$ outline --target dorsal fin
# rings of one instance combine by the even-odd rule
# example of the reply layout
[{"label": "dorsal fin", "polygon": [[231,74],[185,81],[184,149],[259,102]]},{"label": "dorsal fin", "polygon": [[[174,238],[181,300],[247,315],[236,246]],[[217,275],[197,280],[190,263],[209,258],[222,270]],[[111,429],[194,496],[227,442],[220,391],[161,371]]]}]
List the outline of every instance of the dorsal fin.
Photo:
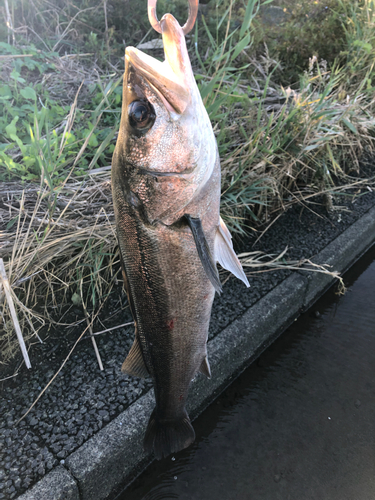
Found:
[{"label": "dorsal fin", "polygon": [[207,356],[205,356],[198,371],[204,375],[209,379],[211,378],[211,371]]},{"label": "dorsal fin", "polygon": [[136,331],[135,339],[133,344],[122,366],[121,371],[130,375],[135,376],[142,378],[148,378],[149,374],[143,359],[142,353],[138,336]]},{"label": "dorsal fin", "polygon": [[234,251],[232,242],[232,238],[229,231],[224,222],[220,216],[220,224],[218,227],[215,237],[215,260],[225,269],[229,271],[240,280],[249,288],[250,285],[241,264]]}]

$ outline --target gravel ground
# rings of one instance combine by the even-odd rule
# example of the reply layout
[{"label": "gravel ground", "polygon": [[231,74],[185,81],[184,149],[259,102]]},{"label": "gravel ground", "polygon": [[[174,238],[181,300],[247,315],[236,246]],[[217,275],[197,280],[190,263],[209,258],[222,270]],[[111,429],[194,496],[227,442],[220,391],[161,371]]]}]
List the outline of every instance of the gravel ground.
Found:
[{"label": "gravel ground", "polygon": [[[83,329],[82,324],[74,329],[57,331],[53,330],[45,334],[44,344],[35,343],[30,352],[33,369],[28,371],[23,367],[17,376],[1,382],[3,398],[0,403],[0,499],[12,499],[19,495],[64,459],[151,387],[152,383],[120,374],[120,367],[133,341],[133,327],[120,328],[98,337],[97,342],[104,366],[104,372],[99,370],[90,339],[81,341],[57,378],[26,418],[14,426],[52,377]],[[364,190],[365,196],[355,198],[355,203],[339,201],[343,208],[329,216],[322,207],[310,205],[320,218],[310,210],[299,206],[292,207],[271,227],[258,244],[253,247],[255,236],[237,244],[238,251],[259,249],[267,253],[280,253],[285,247],[289,247],[288,257],[292,259],[309,258],[316,254],[375,204],[375,193]],[[240,282],[234,279],[228,280],[220,297],[216,297],[213,308],[210,331],[210,339],[218,333],[291,273],[284,270],[260,274],[250,278],[251,289],[246,290]],[[96,331],[132,320],[128,309],[120,310],[120,304],[125,300],[118,289],[101,319],[105,326],[97,325]],[[78,309],[72,312],[78,316],[82,313]],[[0,378],[9,374],[9,369]]]}]

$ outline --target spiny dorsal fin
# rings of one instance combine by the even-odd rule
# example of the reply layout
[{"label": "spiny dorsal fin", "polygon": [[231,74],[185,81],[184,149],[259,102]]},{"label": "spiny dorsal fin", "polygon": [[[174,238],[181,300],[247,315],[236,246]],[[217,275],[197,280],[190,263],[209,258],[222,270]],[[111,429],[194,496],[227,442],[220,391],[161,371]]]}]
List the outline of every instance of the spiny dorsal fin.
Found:
[{"label": "spiny dorsal fin", "polygon": [[219,276],[216,265],[213,259],[206,239],[203,230],[202,224],[200,218],[194,218],[187,214],[184,215],[184,216],[192,232],[196,246],[198,254],[202,263],[204,269],[209,279],[217,292],[220,293],[222,290]]},{"label": "spiny dorsal fin", "polygon": [[233,247],[231,235],[224,222],[220,216],[220,224],[218,227],[215,237],[215,260],[225,269],[226,269],[239,279],[243,281],[246,286],[250,286],[247,278],[243,270],[242,266],[235,253]]},{"label": "spiny dorsal fin", "polygon": [[211,378],[211,371],[207,356],[205,356],[198,371],[204,375],[209,379]]},{"label": "spiny dorsal fin", "polygon": [[144,362],[139,341],[137,333],[134,342],[122,366],[121,371],[130,375],[135,376],[142,378],[148,378],[149,374]]}]

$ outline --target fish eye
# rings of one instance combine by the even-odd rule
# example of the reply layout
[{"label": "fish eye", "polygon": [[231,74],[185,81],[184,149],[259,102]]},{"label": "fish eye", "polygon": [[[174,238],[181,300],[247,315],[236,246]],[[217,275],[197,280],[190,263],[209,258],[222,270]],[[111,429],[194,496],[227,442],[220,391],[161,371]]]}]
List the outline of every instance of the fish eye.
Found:
[{"label": "fish eye", "polygon": [[155,120],[155,112],[153,107],[151,103],[146,100],[136,100],[131,103],[128,108],[129,121],[131,126],[136,129],[140,131],[144,131],[149,129],[153,124]]}]

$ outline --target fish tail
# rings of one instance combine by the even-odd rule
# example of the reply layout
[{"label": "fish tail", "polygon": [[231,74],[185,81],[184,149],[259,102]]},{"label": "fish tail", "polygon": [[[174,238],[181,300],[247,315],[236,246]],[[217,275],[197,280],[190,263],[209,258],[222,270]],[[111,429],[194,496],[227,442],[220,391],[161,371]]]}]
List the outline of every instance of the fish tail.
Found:
[{"label": "fish tail", "polygon": [[188,447],[195,439],[195,433],[190,421],[189,417],[186,411],[183,416],[174,420],[165,421],[157,418],[156,412],[155,408],[151,415],[145,435],[144,442],[144,448],[147,453],[154,452],[156,458],[159,460],[173,453],[175,453]]}]

